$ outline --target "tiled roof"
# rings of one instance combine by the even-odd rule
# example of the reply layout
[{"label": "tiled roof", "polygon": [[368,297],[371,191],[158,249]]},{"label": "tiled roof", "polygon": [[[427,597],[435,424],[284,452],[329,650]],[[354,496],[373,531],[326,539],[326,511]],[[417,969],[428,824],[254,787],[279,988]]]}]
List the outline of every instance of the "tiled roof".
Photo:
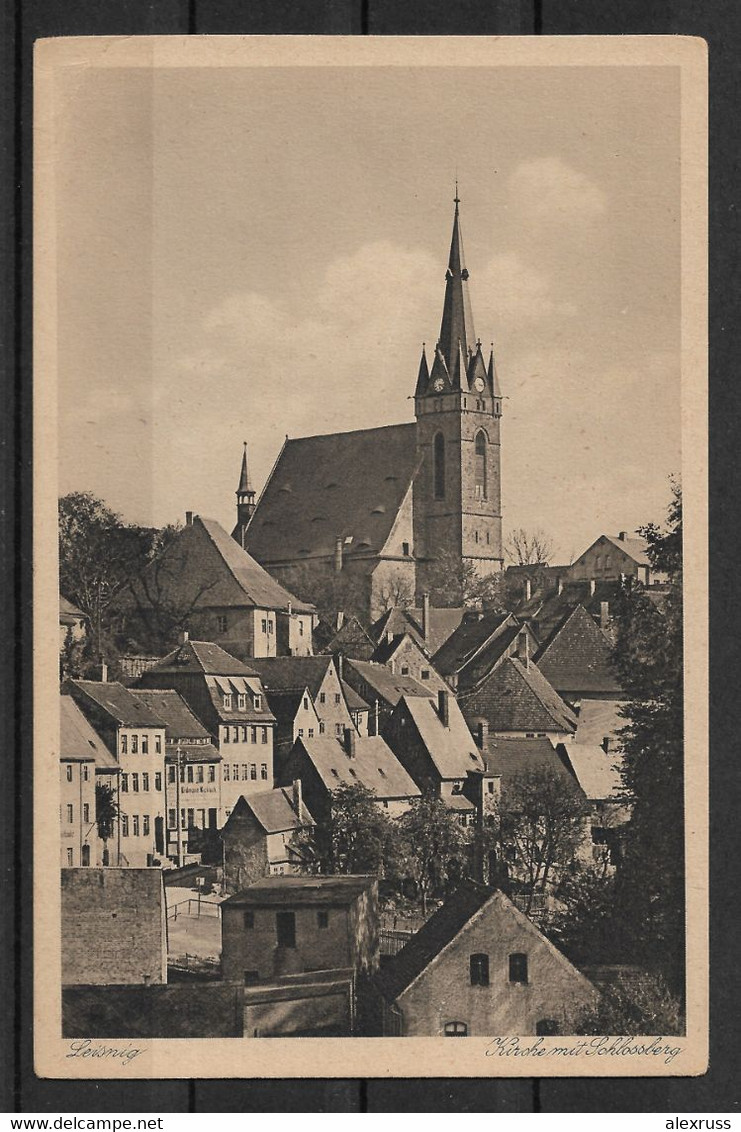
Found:
[{"label": "tiled roof", "polygon": [[238,826],[240,816],[249,810],[267,834],[286,832],[314,825],[314,821],[304,803],[302,802],[302,815],[301,820],[293,806],[291,788],[278,788],[247,797],[240,795],[222,832],[222,836],[229,833]]},{"label": "tiled roof", "polygon": [[376,978],[386,1000],[392,1002],[411,985],[448,944],[452,942],[472,917],[482,909],[494,895],[496,890],[467,879],[448,897],[442,905],[410,939]]},{"label": "tiled roof", "polygon": [[477,656],[490,639],[499,639],[510,625],[515,626],[515,637],[518,627],[512,614],[466,612],[458,627],[438,652],[434,653],[433,662],[437,670],[445,677],[458,673]]},{"label": "tiled roof", "polygon": [[[275,579],[249,554],[236,542],[218,522],[198,516],[194,520],[194,525],[200,522],[235,580],[251,604],[257,608],[285,611],[290,605],[294,612],[313,612],[314,606],[302,601],[288,591]],[[206,593],[204,604],[211,604]]]},{"label": "tiled roof", "polygon": [[[486,694],[489,705],[488,723],[491,731],[507,731],[530,732],[547,731],[573,732],[576,727],[576,715],[552,687],[533,663],[527,667],[514,657],[508,657],[490,676],[481,690],[481,695]],[[459,696],[459,704],[467,715],[467,693]]]},{"label": "tiled roof", "polygon": [[616,547],[631,557],[637,564],[650,566],[651,564],[647,554],[647,543],[645,539],[638,537],[633,537],[622,539],[618,536],[606,535],[604,537]]},{"label": "tiled roof", "polygon": [[329,668],[334,662],[330,655],[300,657],[296,656],[255,658],[250,661],[261,677],[265,690],[303,690],[308,687],[312,698],[316,698]]},{"label": "tiled roof", "polygon": [[374,791],[379,800],[418,797],[421,792],[381,736],[355,736],[355,757],[350,757],[341,741],[325,734],[311,738],[300,738],[296,743],[302,746],[327,789],[332,791],[342,784],[348,785],[361,784]]},{"label": "tiled roof", "polygon": [[626,725],[626,721],[621,714],[622,703],[613,699],[606,700],[589,698],[580,701],[575,737],[575,742],[590,745],[598,745],[602,743],[605,737],[614,737],[619,729]]},{"label": "tiled roof", "polygon": [[[259,723],[274,722],[274,717],[269,705],[269,701],[258,676],[251,674],[247,676],[206,676],[205,683],[213,708],[223,724]],[[231,694],[231,707],[227,709],[224,705],[224,694]],[[239,695],[244,695],[244,707],[239,707]]]},{"label": "tiled roof", "polygon": [[222,907],[252,905],[279,905],[294,906],[302,904],[349,905],[376,883],[376,877],[363,875],[325,876],[278,876],[263,878],[222,903]]},{"label": "tiled roof", "polygon": [[417,467],[416,424],[411,423],[378,428],[287,440],[258,502],[257,508],[245,535],[248,551],[264,564],[333,555],[337,538],[343,538],[345,555],[380,553],[386,544],[401,505],[409,489]]},{"label": "tiled roof", "polygon": [[288,690],[266,689],[266,695],[270,709],[279,724],[289,725],[293,723],[301,706],[304,695],[311,696],[307,688],[302,689],[297,688]]},{"label": "tiled roof", "polygon": [[67,761],[95,761],[96,765],[106,769],[117,769],[118,765],[114,756],[89,722],[71,695],[61,695],[60,700],[60,759]]},{"label": "tiled roof", "polygon": [[77,607],[62,595],[59,596],[59,605],[60,619],[66,624],[74,622],[82,619],[86,619],[86,615]]},{"label": "tiled roof", "polygon": [[616,799],[621,795],[622,783],[619,767],[619,756],[614,752],[607,753],[599,746],[570,741],[559,744],[558,748],[589,800],[601,800]]},{"label": "tiled roof", "polygon": [[255,669],[248,666],[214,643],[188,640],[168,654],[159,662],[147,669],[145,674],[150,682],[154,676],[171,672],[194,672],[223,676],[256,675]]},{"label": "tiled roof", "polygon": [[327,654],[341,653],[347,657],[357,657],[363,659],[369,659],[375,648],[375,643],[357,617],[353,615],[345,620],[339,629],[325,622],[321,623],[314,632],[315,651]]},{"label": "tiled roof", "polygon": [[455,699],[450,693],[448,700],[449,708],[449,727],[444,725],[436,705],[432,700],[414,696],[405,697],[396,710],[411,717],[422,741],[441,778],[446,779],[465,778],[469,771],[484,770],[481,753],[476,745]]},{"label": "tiled roof", "polygon": [[160,717],[128,689],[118,682],[101,682],[85,680],[71,680],[70,687],[74,696],[84,706],[86,700],[91,701],[100,707],[119,725],[128,726],[165,728],[165,723]]},{"label": "tiled roof", "polygon": [[621,690],[611,662],[612,648],[606,636],[583,606],[578,605],[568,613],[533,658],[539,669],[557,691],[562,694],[597,693],[604,695],[620,694]]},{"label": "tiled roof", "polygon": [[488,774],[501,776],[502,793],[505,797],[509,786],[519,777],[538,773],[547,772],[557,777],[567,789],[577,794],[584,794],[575,776],[567,768],[555,747],[546,739],[500,738],[489,736],[484,744],[484,756]]},{"label": "tiled roof", "polygon": [[356,712],[369,711],[369,706],[363,698],[345,681],[341,680],[341,685],[349,710]]},{"label": "tiled roof", "polygon": [[591,593],[590,581],[586,579],[564,582],[561,594],[554,590],[537,590],[529,601],[521,600],[516,606],[514,612],[519,619],[527,619],[532,625],[540,642],[544,642],[570,612],[579,604],[583,605],[589,614],[595,618],[599,617],[602,603],[606,602],[610,610],[614,608],[621,591],[621,583],[616,580],[599,580],[595,582],[594,593]]},{"label": "tiled roof", "polygon": [[370,687],[373,699],[378,698],[394,707],[403,695],[429,697],[429,690],[413,677],[394,674],[385,666],[373,662],[346,659],[344,673],[354,682],[359,680]]},{"label": "tiled roof", "polygon": [[421,607],[403,609],[395,607],[385,612],[371,627],[370,633],[376,643],[380,643],[387,634],[396,635],[409,632],[418,645],[431,656],[439,650],[457,629],[466,613],[463,607],[444,608],[431,606],[429,610],[428,635],[424,638],[423,629],[423,612]]},{"label": "tiled roof", "polygon": [[166,689],[131,689],[132,694],[164,721],[166,728],[166,739],[210,738],[210,734],[193,713],[177,691]]}]

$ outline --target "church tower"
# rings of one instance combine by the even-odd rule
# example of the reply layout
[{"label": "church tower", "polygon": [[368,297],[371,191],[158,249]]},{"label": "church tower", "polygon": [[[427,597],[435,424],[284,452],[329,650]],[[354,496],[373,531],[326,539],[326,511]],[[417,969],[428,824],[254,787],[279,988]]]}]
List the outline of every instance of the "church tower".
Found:
[{"label": "church tower", "polygon": [[255,491],[252,489],[248,470],[247,449],[247,443],[245,440],[239,483],[236,493],[237,501],[237,522],[231,536],[244,549],[246,545],[246,531],[256,507],[255,500]]},{"label": "church tower", "polygon": [[455,208],[440,335],[430,362],[423,347],[415,394],[419,467],[414,486],[414,551],[418,566],[417,590],[426,589],[426,577],[435,559],[457,557],[473,565],[481,577],[500,571],[503,559],[500,472],[500,426],[502,398],[492,349],[487,363],[484,358],[480,340],[475,336],[461,234],[458,193],[456,184]]}]

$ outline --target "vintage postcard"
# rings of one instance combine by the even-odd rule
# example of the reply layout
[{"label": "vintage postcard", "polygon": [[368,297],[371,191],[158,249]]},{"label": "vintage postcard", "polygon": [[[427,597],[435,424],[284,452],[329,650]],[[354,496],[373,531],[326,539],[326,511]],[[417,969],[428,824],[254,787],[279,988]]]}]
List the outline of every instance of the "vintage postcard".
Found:
[{"label": "vintage postcard", "polygon": [[35,54],[35,1042],[37,1074],[48,1077],[157,1077],[689,1075],[706,1071],[708,1039],[706,400],[706,46],[683,37],[474,38],[175,37],[41,40]]}]

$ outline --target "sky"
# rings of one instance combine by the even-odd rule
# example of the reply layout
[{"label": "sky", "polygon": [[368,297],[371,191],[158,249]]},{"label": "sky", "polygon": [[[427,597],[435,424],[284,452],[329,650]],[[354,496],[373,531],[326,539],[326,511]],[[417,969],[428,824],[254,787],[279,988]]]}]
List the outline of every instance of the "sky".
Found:
[{"label": "sky", "polygon": [[92,490],[128,521],[156,525],[181,520],[189,509],[232,527],[243,440],[248,442],[253,487],[261,489],[285,438],[411,421],[413,392],[423,340],[433,349],[440,325],[456,175],[474,324],[486,350],[492,341],[505,400],[502,428],[503,529],[541,528],[552,537],[559,561],[574,558],[597,537],[663,518],[669,497],[668,476],[680,469],[680,296],[679,69],[670,67],[509,67],[487,68],[69,68],[57,77],[55,168],[58,321],[59,491]]}]

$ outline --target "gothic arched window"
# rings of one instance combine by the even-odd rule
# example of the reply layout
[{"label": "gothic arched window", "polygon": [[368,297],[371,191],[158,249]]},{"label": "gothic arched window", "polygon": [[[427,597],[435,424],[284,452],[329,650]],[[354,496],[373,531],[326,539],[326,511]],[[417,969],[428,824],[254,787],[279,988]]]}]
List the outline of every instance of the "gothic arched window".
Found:
[{"label": "gothic arched window", "polygon": [[438,432],[434,437],[433,448],[434,468],[433,472],[434,488],[434,499],[444,499],[445,495],[445,439],[442,433]]},{"label": "gothic arched window", "polygon": [[487,440],[484,432],[479,432],[476,437],[475,442],[475,467],[474,472],[475,494],[475,498],[481,500],[486,500],[487,496]]}]

